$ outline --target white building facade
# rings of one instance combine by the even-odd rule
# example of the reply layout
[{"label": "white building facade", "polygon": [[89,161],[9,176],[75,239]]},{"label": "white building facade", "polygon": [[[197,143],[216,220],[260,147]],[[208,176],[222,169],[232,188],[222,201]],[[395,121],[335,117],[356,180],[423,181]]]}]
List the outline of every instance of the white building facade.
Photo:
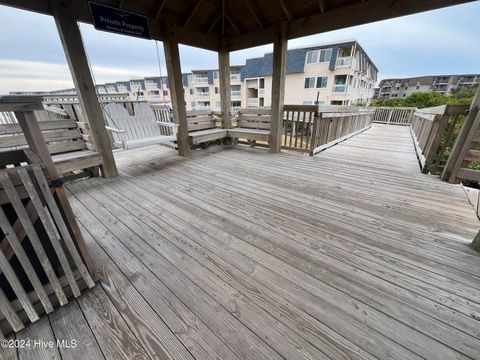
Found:
[{"label": "white building facade", "polygon": [[[378,70],[356,40],[340,43],[319,45],[288,50],[285,89],[285,104],[347,105],[368,104],[373,97]],[[243,107],[254,107],[271,106],[272,65],[272,53],[267,53],[263,57],[247,59],[245,65],[232,65],[230,70],[231,74],[231,106],[233,110]],[[171,100],[167,77],[147,77],[145,78],[133,78],[129,80],[103,84],[96,86],[99,97],[102,101],[143,101],[169,104]],[[195,70],[183,76],[183,80],[187,109],[205,109],[220,110],[219,73],[217,69]],[[59,100],[67,98],[71,102],[75,97],[75,89],[68,89],[48,93],[50,101],[56,101],[51,95],[59,95]]]},{"label": "white building facade", "polygon": [[382,99],[387,99],[404,98],[416,92],[434,92],[446,95],[452,90],[462,87],[468,87],[480,83],[480,74],[462,74],[460,75],[448,75],[426,76],[406,78],[386,79],[382,80],[379,85],[377,98]]}]

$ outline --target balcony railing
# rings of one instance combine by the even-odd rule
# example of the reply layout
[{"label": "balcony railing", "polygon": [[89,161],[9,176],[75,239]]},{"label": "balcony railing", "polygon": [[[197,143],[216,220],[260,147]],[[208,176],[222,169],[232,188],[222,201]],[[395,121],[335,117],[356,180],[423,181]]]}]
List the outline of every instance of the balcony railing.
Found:
[{"label": "balcony railing", "polygon": [[259,98],[248,98],[247,101],[247,107],[258,107],[259,102],[258,99]]},{"label": "balcony railing", "polygon": [[209,97],[210,95],[210,93],[208,92],[199,92],[195,93],[195,96],[200,97]]},{"label": "balcony railing", "polygon": [[192,80],[196,83],[208,83],[208,77],[197,77]]},{"label": "balcony railing", "polygon": [[338,57],[336,61],[336,68],[349,67],[351,64],[351,57]]},{"label": "balcony railing", "polygon": [[230,74],[230,78],[233,80],[239,80],[241,79],[241,75],[239,74]]},{"label": "balcony railing", "polygon": [[260,97],[264,97],[265,93],[265,89],[258,89],[258,96]]},{"label": "balcony railing", "polygon": [[231,96],[233,97],[237,96],[241,96],[241,91],[231,91]]},{"label": "balcony railing", "polygon": [[334,85],[333,88],[333,92],[336,93],[344,93],[346,90],[346,85]]}]

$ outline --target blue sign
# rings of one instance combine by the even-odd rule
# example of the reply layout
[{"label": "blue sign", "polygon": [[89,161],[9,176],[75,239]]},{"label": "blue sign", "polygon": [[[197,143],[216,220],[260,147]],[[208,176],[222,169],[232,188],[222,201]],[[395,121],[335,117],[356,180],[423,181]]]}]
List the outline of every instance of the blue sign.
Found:
[{"label": "blue sign", "polygon": [[115,33],[148,39],[151,38],[148,18],[145,16],[93,2],[89,2],[90,11],[95,29]]}]

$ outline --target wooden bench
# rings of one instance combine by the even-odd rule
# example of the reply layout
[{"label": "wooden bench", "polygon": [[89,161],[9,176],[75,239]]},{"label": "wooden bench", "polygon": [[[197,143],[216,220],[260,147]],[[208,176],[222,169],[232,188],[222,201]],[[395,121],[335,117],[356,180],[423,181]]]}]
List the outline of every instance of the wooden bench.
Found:
[{"label": "wooden bench", "polygon": [[271,110],[263,108],[253,108],[251,109],[243,109],[239,110],[236,116],[237,122],[237,127],[228,130],[228,136],[237,139],[246,139],[253,144],[258,140],[261,141],[269,141],[270,134]]},{"label": "wooden bench", "polygon": [[[170,122],[161,122],[156,120],[155,114],[151,108],[145,103],[134,104],[134,114],[130,115],[124,107],[116,103],[110,103],[103,108],[107,124],[106,129],[110,133],[113,145],[119,147],[126,149],[136,148],[155,144],[159,144],[176,141],[177,124]],[[167,126],[172,131],[164,131]]]},{"label": "wooden bench", "polygon": [[[42,111],[35,111],[36,118],[40,120],[39,124],[58,173],[61,178],[77,170],[86,170],[90,174],[98,174],[98,168],[102,163],[101,156],[95,151],[95,147],[88,132],[88,126],[84,123],[79,123],[69,117],[67,113],[58,108]],[[16,123],[0,124],[0,151],[27,148],[27,142],[20,126],[17,122]]]},{"label": "wooden bench", "polygon": [[215,120],[213,111],[209,110],[194,110],[190,111],[187,111],[187,115],[190,145],[196,145],[225,138],[227,137],[227,129],[217,128]]}]

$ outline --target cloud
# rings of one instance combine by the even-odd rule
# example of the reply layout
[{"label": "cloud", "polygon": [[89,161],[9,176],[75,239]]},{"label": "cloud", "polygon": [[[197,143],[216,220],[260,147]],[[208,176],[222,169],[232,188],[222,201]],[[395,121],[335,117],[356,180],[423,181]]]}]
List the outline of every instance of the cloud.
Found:
[{"label": "cloud", "polygon": [[[34,61],[29,61],[10,59],[0,59],[0,94],[5,94],[11,91],[31,91],[54,90],[73,87],[73,82],[67,64],[62,64]],[[145,66],[141,67],[126,68],[97,66],[92,66],[95,83],[113,82],[120,80],[127,80],[132,77],[145,76],[158,74],[158,68]]]}]

